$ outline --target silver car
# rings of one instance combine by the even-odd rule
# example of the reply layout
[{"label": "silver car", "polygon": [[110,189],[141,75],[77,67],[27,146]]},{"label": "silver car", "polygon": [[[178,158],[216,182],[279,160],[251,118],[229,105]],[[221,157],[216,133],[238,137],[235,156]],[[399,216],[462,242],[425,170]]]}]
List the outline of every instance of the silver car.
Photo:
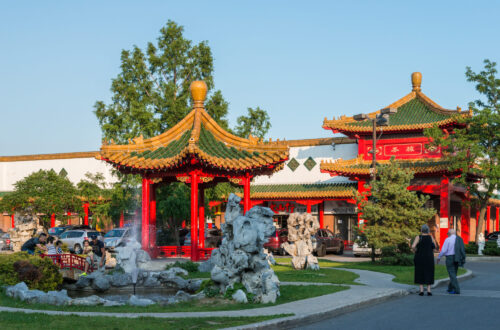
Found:
[{"label": "silver car", "polygon": [[83,229],[79,230],[69,230],[62,233],[59,239],[68,246],[69,250],[77,254],[81,254],[83,250],[83,242],[86,240],[90,241],[93,235],[97,235],[98,239],[102,241],[103,239],[102,235],[98,231],[92,230]]},{"label": "silver car", "polygon": [[112,251],[117,247],[120,246],[125,245],[129,239],[132,235],[132,229],[128,228],[115,228],[107,233],[106,235],[105,233],[104,240],[105,248]]},{"label": "silver car", "polygon": [[8,233],[0,233],[0,250],[12,250],[12,244],[10,238],[10,234]]}]

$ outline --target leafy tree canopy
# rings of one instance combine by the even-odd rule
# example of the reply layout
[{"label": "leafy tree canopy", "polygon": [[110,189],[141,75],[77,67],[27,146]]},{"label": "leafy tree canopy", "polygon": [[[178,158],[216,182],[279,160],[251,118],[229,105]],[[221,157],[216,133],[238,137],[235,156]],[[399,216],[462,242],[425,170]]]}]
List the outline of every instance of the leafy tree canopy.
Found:
[{"label": "leafy tree canopy", "polygon": [[472,200],[480,209],[480,218],[477,225],[476,236],[484,230],[485,215],[488,202],[500,188],[500,80],[495,62],[485,60],[483,70],[478,73],[474,72],[470,67],[465,68],[467,81],[475,83],[475,88],[483,98],[470,103],[469,106],[473,113],[472,117],[459,119],[463,126],[445,134],[441,129],[435,127],[426,131],[426,135],[433,139],[433,144],[441,147],[445,158],[450,161],[450,169],[462,171],[462,175],[454,178],[453,182],[466,188],[470,193]]},{"label": "leafy tree canopy", "polygon": [[[145,52],[135,45],[132,50],[123,50],[121,56],[121,71],[116,78],[112,80],[112,103],[106,104],[102,101],[96,101],[94,112],[98,119],[105,139],[113,139],[120,143],[126,143],[128,139],[143,135],[146,139],[164,132],[174,125],[187,115],[191,109],[189,86],[193,80],[204,80],[208,87],[209,92],[213,90],[213,59],[210,47],[206,41],[193,45],[192,41],[186,39],[183,35],[184,28],[169,20],[166,25],[160,31],[156,44],[149,42]],[[220,91],[214,91],[207,101],[206,108],[210,115],[223,126],[227,127],[227,112],[228,104],[224,99]]]},{"label": "leafy tree canopy", "polygon": [[13,210],[17,213],[36,216],[39,216],[44,226],[48,227],[50,224],[50,218],[52,214],[56,214],[56,218],[63,220],[67,218],[63,215],[68,211],[81,212],[81,202],[78,196],[78,191],[65,175],[59,175],[53,170],[39,170],[20,180],[14,184],[14,191],[3,197],[1,205],[2,210],[9,213]]},{"label": "leafy tree canopy", "polygon": [[365,224],[363,231],[370,246],[376,249],[408,242],[413,236],[417,235],[422,225],[432,218],[436,213],[435,209],[425,209],[424,205],[428,198],[427,196],[419,195],[415,192],[407,189],[414,175],[411,171],[401,169],[398,163],[392,159],[390,163],[386,165],[377,165],[377,181],[371,183],[369,195],[356,193],[357,197]]},{"label": "leafy tree canopy", "polygon": [[238,136],[242,137],[247,138],[250,134],[256,137],[263,139],[268,132],[271,126],[269,115],[268,116],[267,112],[259,107],[254,109],[248,108],[247,116],[241,116],[237,118],[237,123],[236,132]]}]

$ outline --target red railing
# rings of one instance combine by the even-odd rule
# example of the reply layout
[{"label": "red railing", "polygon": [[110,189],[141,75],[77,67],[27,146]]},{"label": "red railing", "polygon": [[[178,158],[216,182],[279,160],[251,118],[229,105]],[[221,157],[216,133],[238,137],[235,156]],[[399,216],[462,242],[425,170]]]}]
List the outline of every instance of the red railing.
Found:
[{"label": "red railing", "polygon": [[[41,254],[41,258],[49,257],[54,263],[54,264],[62,268],[78,269],[84,272],[85,268],[86,259],[80,256],[72,254],[61,254],[51,255]],[[95,270],[95,265],[93,270],[92,267],[89,267],[88,272],[90,273]]]},{"label": "red railing", "polygon": [[[191,258],[191,246],[157,246],[159,257],[167,257],[180,258],[178,257]],[[205,260],[209,259],[214,248],[198,248],[199,260]]]}]

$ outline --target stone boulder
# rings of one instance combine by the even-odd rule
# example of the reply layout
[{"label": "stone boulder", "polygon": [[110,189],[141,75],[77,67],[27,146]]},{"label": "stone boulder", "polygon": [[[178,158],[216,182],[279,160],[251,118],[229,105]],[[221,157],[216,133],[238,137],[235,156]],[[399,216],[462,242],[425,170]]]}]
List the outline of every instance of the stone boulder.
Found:
[{"label": "stone boulder", "polygon": [[82,289],[87,287],[91,285],[92,284],[92,280],[90,277],[86,276],[80,276],[75,285],[78,289]]},{"label": "stone boulder", "polygon": [[133,284],[132,283],[132,278],[130,274],[126,273],[114,273],[110,278],[110,284],[115,287],[121,287],[125,286]]},{"label": "stone boulder", "polygon": [[288,221],[288,241],[283,244],[283,247],[286,252],[292,256],[292,267],[299,270],[307,268],[314,270],[319,270],[319,266],[317,258],[312,255],[314,250],[312,240],[312,236],[316,233],[320,226],[318,221],[315,217],[308,213],[293,213],[289,215]]},{"label": "stone boulder", "polygon": [[214,265],[211,260],[212,259],[209,259],[205,261],[200,263],[198,269],[199,272],[211,272],[214,266]]},{"label": "stone boulder", "polygon": [[95,295],[91,296],[73,299],[69,302],[69,305],[78,306],[91,306],[104,305],[108,300],[102,298]]},{"label": "stone boulder", "polygon": [[64,305],[68,305],[69,303],[72,299],[68,296],[67,291],[68,290],[63,290],[59,291],[49,291],[46,295],[39,297],[37,303],[42,303],[60,306]]},{"label": "stone boulder", "polygon": [[109,281],[106,276],[99,276],[94,279],[92,284],[92,288],[99,292],[103,292],[108,290],[111,286]]},{"label": "stone boulder", "polygon": [[134,306],[142,306],[144,307],[154,304],[156,303],[152,300],[151,299],[139,298],[134,295],[131,295],[128,301],[128,304]]},{"label": "stone boulder", "polygon": [[240,289],[239,289],[232,295],[232,299],[239,303],[248,303],[248,300],[246,295],[245,292]]}]

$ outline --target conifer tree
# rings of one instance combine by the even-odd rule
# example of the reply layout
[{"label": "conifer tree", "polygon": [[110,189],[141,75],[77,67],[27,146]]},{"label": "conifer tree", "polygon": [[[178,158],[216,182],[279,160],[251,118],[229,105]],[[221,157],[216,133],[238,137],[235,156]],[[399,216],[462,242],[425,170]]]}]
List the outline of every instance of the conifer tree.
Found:
[{"label": "conifer tree", "polygon": [[[416,192],[407,190],[414,175],[411,171],[400,168],[398,163],[391,159],[390,163],[386,165],[377,165],[377,180],[371,183],[368,194],[357,194],[357,198],[364,221],[364,225],[361,229],[366,238],[369,245],[373,250],[389,246],[393,246],[410,241],[414,236],[418,234],[420,227],[435,215],[435,209],[428,209],[424,208],[424,204],[428,200],[428,196],[418,195]],[[372,252],[372,260],[375,256]]]}]

